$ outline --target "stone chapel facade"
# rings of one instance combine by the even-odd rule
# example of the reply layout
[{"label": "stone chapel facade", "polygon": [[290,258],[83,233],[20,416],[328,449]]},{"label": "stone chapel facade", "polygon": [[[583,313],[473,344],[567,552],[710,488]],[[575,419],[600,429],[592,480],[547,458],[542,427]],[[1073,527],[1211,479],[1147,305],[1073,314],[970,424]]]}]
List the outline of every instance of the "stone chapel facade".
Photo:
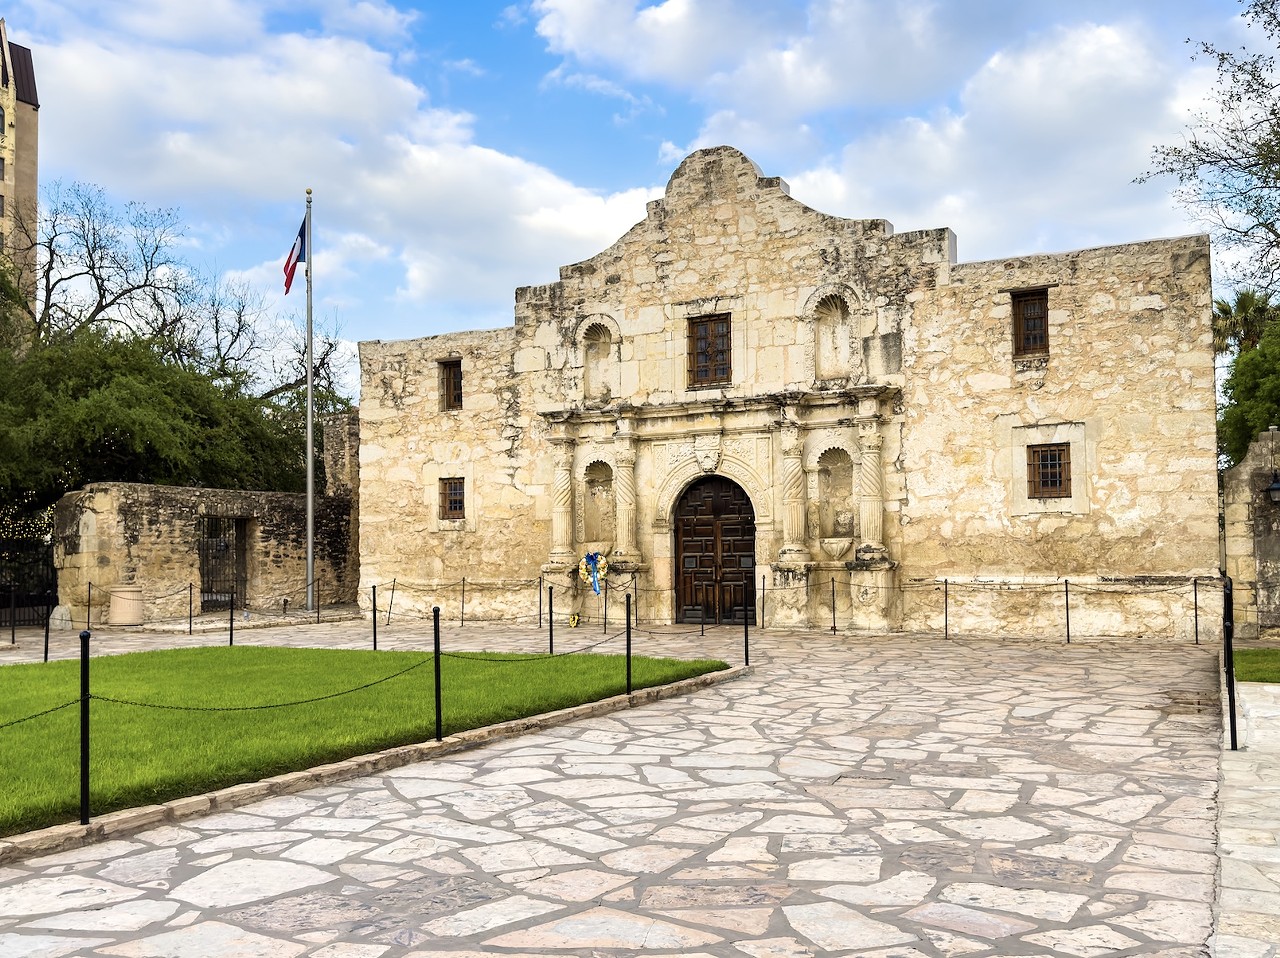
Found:
[{"label": "stone chapel facade", "polygon": [[866,629],[956,629],[1027,632],[1058,629],[1064,579],[1079,590],[1071,611],[1078,633],[1188,635],[1193,576],[1217,576],[1218,540],[1209,243],[1204,235],[977,263],[957,263],[954,236],[947,228],[895,234],[887,221],[836,218],[807,208],[736,149],[718,146],[686,157],[643,220],[600,255],[561,269],[558,282],[517,289],[514,327],[360,345],[360,600],[369,605],[368,585],[398,580],[399,602],[429,610],[441,588],[469,577],[468,615],[528,615],[534,595],[501,584],[538,578],[556,587],[557,610],[599,603],[577,579],[579,559],[590,550],[607,554],[614,586],[634,583],[644,620],[830,627]]}]

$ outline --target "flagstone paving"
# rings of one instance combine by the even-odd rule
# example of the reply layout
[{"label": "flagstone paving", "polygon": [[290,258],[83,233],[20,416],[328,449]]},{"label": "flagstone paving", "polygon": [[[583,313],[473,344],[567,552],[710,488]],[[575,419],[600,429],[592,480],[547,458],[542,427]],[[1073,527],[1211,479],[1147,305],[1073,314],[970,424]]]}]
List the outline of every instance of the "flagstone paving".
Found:
[{"label": "flagstone paving", "polygon": [[[1216,658],[1209,649],[892,637],[876,639],[774,631],[752,635],[753,674],[691,695],[497,742],[478,749],[0,867],[0,955],[9,956],[305,956],[311,958],[461,958],[483,955],[667,955],[778,958],[855,954],[891,958],[986,956],[1206,955],[1215,899],[1219,727]],[[1256,921],[1220,930],[1219,954],[1265,958],[1265,916],[1280,914],[1274,819],[1241,839],[1254,852],[1236,856],[1240,905],[1258,908]],[[638,636],[637,651],[741,658],[741,633],[713,629],[709,635]],[[540,637],[468,627],[449,634],[450,647],[530,648]],[[317,644],[327,633],[295,631],[237,635],[237,642]],[[379,637],[382,647],[422,647],[427,638],[411,623]],[[363,644],[367,638],[350,625],[328,627],[331,644]],[[139,646],[142,636],[96,638],[97,652]],[[1275,785],[1257,753],[1250,759],[1255,789]],[[74,654],[64,637],[53,654]]]}]

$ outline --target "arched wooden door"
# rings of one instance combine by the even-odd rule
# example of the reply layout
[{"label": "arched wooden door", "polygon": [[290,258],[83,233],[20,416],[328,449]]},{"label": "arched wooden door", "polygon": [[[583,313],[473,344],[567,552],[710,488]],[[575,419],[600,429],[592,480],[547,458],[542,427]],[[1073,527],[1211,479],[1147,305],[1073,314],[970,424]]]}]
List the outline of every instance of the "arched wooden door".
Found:
[{"label": "arched wooden door", "polygon": [[708,476],[694,482],[681,497],[675,509],[676,619],[680,622],[730,623],[755,622],[754,562],[755,546],[754,510],[745,492],[731,480],[718,476]]}]

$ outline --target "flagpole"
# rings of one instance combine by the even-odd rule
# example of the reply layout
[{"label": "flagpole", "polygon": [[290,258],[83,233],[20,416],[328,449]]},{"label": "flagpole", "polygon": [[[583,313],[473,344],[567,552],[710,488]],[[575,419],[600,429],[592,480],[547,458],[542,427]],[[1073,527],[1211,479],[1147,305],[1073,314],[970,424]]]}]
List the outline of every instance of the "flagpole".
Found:
[{"label": "flagpole", "polygon": [[308,611],[315,611],[314,538],[314,380],[313,349],[312,290],[313,281],[312,266],[314,255],[312,241],[312,189],[306,188],[305,235],[306,303],[306,607]]}]

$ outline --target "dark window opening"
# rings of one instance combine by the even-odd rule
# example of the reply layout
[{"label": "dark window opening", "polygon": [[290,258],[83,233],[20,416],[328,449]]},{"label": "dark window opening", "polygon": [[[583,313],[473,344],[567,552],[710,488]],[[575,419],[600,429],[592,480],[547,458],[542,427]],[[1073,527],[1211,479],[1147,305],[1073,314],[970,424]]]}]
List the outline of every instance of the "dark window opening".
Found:
[{"label": "dark window opening", "polygon": [[463,405],[462,386],[462,364],[460,359],[441,361],[439,365],[440,371],[440,386],[441,410],[452,410],[461,409]]},{"label": "dark window opening", "polygon": [[440,493],[439,513],[441,519],[465,519],[465,480],[461,478],[445,478],[440,480],[439,495]]},{"label": "dark window opening", "polygon": [[1027,447],[1028,489],[1028,498],[1063,498],[1071,496],[1070,443],[1057,443],[1056,444],[1034,445]]},{"label": "dark window opening", "polygon": [[688,329],[688,371],[690,388],[730,383],[732,378],[731,359],[731,318],[729,313],[690,319]]},{"label": "dark window opening", "polygon": [[1048,354],[1049,349],[1047,330],[1048,296],[1048,289],[1041,289],[1012,293],[1012,301],[1014,342],[1014,357]]}]

